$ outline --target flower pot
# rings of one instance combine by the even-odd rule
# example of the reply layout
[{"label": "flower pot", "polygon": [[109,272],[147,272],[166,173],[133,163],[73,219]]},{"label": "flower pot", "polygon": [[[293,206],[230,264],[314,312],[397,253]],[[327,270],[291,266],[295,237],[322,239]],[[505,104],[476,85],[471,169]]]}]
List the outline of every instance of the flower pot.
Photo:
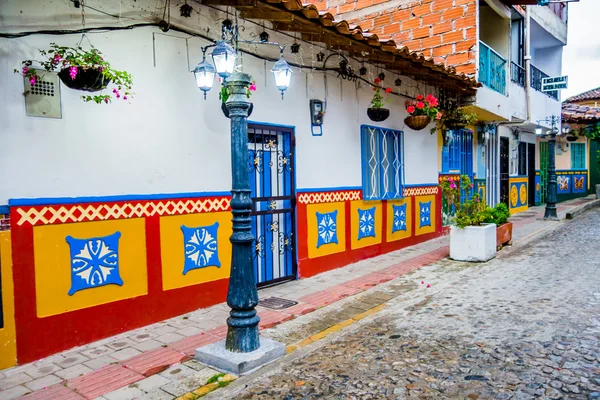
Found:
[{"label": "flower pot", "polygon": [[[229,110],[226,106],[225,103],[221,103],[221,108],[224,114],[228,119],[229,117]],[[248,117],[252,114],[253,108],[253,103],[250,103],[250,106],[248,110]]]},{"label": "flower pot", "polygon": [[407,126],[416,131],[421,130],[427,127],[427,126],[431,121],[430,117],[426,115],[421,115],[419,116],[408,116],[404,121]]},{"label": "flower pot", "polygon": [[512,243],[512,234],[513,226],[512,222],[508,222],[502,225],[501,225],[496,228],[496,244],[498,249],[502,247],[503,245]]},{"label": "flower pot", "polygon": [[566,135],[566,140],[570,142],[574,142],[578,140],[578,137],[576,136],[568,135],[567,137]]},{"label": "flower pot", "polygon": [[480,262],[485,262],[495,257],[497,252],[496,239],[496,224],[487,224],[479,226],[468,226],[464,228],[460,228],[452,226],[450,232],[450,258],[457,261]]},{"label": "flower pot", "polygon": [[105,77],[100,70],[89,68],[77,67],[78,72],[74,79],[71,78],[69,68],[65,68],[60,71],[58,75],[62,82],[69,88],[76,90],[92,92],[103,90],[111,81]]},{"label": "flower pot", "polygon": [[367,114],[369,118],[373,121],[378,122],[386,120],[389,116],[390,114],[390,110],[385,108],[368,108],[367,110]]}]

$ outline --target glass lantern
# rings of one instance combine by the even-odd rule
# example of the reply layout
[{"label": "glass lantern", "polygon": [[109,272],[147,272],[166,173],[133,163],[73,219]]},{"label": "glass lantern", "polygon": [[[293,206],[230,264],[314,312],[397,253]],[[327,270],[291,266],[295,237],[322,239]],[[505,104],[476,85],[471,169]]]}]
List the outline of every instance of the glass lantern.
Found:
[{"label": "glass lantern", "polygon": [[218,75],[222,77],[222,78],[226,78],[232,74],[234,70],[237,57],[235,50],[228,44],[224,41],[222,41],[217,44],[211,55]]},{"label": "glass lantern", "polygon": [[276,86],[281,91],[283,99],[284,92],[289,88],[291,79],[292,71],[288,63],[281,57],[280,60],[275,63],[271,71],[273,72]]},{"label": "glass lantern", "polygon": [[198,88],[203,91],[204,95],[204,99],[206,99],[206,93],[211,90],[216,72],[215,68],[203,58],[203,61],[197,65],[193,71],[196,81]]}]

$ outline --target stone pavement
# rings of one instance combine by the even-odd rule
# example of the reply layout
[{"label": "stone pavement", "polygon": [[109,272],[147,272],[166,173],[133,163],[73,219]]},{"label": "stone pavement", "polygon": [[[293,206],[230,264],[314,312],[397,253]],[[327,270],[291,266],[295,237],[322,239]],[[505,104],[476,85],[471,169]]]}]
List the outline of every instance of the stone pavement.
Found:
[{"label": "stone pavement", "polygon": [[[190,360],[196,347],[220,340],[226,335],[225,321],[228,315],[228,307],[223,303],[63,352],[33,363],[0,371],[0,399],[12,399],[24,395],[29,399],[173,399],[199,387],[218,372]],[[375,287],[446,257],[448,253],[446,236],[434,240],[318,275],[314,277],[260,290],[259,295],[262,299],[273,296],[298,301],[298,305],[279,311],[258,307],[263,333],[277,339],[284,337],[287,344],[300,342],[346,319],[352,319],[370,309],[415,288],[399,285],[394,294],[377,291]],[[515,226],[513,237],[515,242],[529,240],[563,223],[541,221],[536,219],[543,214],[543,208],[532,208],[527,212],[516,215],[513,219]],[[559,215],[563,217],[568,210],[589,200],[578,199],[559,205]]]}]

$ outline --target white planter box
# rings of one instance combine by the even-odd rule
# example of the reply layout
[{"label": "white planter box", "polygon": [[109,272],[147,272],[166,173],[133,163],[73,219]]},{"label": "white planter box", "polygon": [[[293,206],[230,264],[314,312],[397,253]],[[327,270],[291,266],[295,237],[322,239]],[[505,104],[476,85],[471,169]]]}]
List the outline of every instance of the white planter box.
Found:
[{"label": "white planter box", "polygon": [[450,258],[458,261],[481,262],[487,261],[495,257],[497,249],[496,244],[496,224],[489,224],[481,226],[470,226],[463,228],[452,226],[450,233]]}]

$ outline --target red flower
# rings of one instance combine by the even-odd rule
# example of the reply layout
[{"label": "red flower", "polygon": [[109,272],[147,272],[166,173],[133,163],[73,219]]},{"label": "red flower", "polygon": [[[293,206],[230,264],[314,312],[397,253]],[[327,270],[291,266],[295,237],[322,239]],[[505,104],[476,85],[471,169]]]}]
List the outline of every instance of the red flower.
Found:
[{"label": "red flower", "polygon": [[418,101],[416,106],[418,107],[416,108],[422,109],[426,106],[425,105],[422,101]]},{"label": "red flower", "polygon": [[416,96],[416,100],[418,101],[422,101],[423,100],[423,96],[419,94]]},{"label": "red flower", "polygon": [[392,91],[392,89],[388,87],[388,88],[385,89],[385,93],[391,93]]},{"label": "red flower", "polygon": [[377,78],[374,79],[374,83],[377,84],[379,84],[381,81],[381,79],[377,77]]},{"label": "red flower", "polygon": [[407,111],[409,114],[413,114],[415,111],[415,107],[413,105],[409,105],[411,106],[407,107]]},{"label": "red flower", "polygon": [[374,87],[372,88],[374,92],[375,91],[377,90],[377,87]]},{"label": "red flower", "polygon": [[425,99],[427,102],[431,102],[433,98],[434,97],[430,94],[428,94],[425,98]]}]

